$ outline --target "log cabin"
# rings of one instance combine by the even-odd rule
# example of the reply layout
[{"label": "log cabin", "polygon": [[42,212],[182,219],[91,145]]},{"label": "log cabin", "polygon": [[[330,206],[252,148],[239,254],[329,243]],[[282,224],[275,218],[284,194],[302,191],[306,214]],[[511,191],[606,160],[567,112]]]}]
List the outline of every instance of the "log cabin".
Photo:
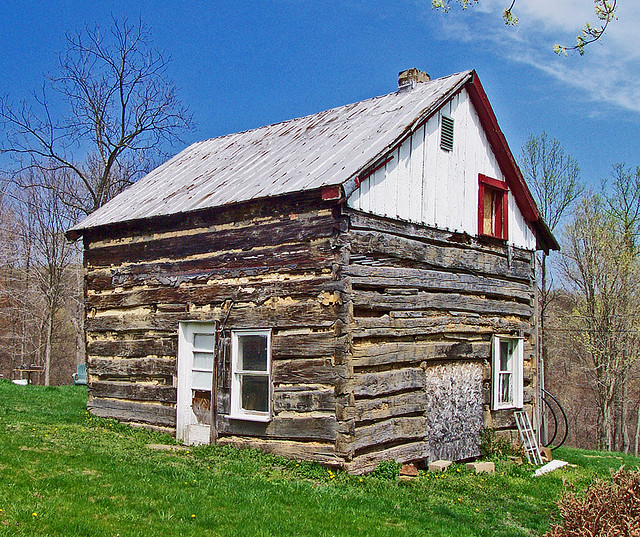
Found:
[{"label": "log cabin", "polygon": [[538,408],[535,251],[559,248],[541,217],[474,70],[433,80],[415,68],[400,73],[398,91],[309,116],[192,144],[69,230],[68,237],[83,240],[86,313],[85,330],[90,413],[170,431],[186,444],[216,443],[255,448],[285,456],[318,461],[357,473],[369,471],[385,458],[405,462],[472,458],[479,454],[479,435],[484,426],[513,437],[515,408],[535,413]]}]

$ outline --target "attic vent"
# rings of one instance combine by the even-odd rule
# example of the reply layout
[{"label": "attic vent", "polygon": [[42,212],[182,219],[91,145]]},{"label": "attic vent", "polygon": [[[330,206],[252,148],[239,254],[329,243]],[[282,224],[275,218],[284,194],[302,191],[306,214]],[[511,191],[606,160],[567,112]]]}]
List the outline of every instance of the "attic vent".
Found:
[{"label": "attic vent", "polygon": [[453,149],[454,133],[454,122],[453,118],[442,115],[441,120],[441,140],[440,146],[443,150],[447,151],[451,151]]}]

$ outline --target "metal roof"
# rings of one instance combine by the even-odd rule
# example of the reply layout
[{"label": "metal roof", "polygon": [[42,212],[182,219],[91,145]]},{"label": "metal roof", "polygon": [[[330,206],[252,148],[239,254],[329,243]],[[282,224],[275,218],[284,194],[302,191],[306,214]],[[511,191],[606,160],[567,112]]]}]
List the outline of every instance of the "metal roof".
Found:
[{"label": "metal roof", "polygon": [[431,115],[473,77],[473,70],[416,85],[412,88],[276,124],[195,143],[154,170],[69,230],[76,233],[99,226],[159,216],[183,213],[262,198],[343,184],[382,156],[416,124]]}]

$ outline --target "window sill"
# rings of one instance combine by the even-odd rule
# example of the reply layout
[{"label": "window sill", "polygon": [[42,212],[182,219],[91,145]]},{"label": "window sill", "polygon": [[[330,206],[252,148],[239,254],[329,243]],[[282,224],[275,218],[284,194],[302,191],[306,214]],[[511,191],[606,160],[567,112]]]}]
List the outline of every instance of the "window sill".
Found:
[{"label": "window sill", "polygon": [[234,420],[250,421],[257,422],[261,422],[266,423],[272,421],[271,415],[267,413],[265,414],[254,414],[244,413],[240,414],[237,413],[229,415],[229,419]]},{"label": "window sill", "polygon": [[498,237],[500,236],[486,234],[482,233],[479,233],[478,236],[479,239],[496,242],[503,243],[503,244],[507,242],[509,238]]},{"label": "window sill", "polygon": [[492,407],[492,411],[514,410],[522,410],[523,406],[524,405],[518,405],[514,403],[503,403],[498,406],[494,407]]}]

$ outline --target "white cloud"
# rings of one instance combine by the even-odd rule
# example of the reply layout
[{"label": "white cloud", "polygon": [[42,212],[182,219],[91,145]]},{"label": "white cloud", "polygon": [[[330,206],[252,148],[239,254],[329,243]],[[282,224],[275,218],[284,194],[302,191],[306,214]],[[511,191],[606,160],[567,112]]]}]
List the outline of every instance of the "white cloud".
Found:
[{"label": "white cloud", "polygon": [[611,104],[624,109],[640,113],[640,48],[637,44],[637,36],[640,29],[640,3],[629,0],[619,3],[618,20],[612,22],[600,43],[589,44],[583,57],[570,53],[568,58],[558,58],[551,50],[555,43],[570,46],[575,43],[575,37],[587,21],[594,25],[598,22],[593,10],[593,2],[589,0],[517,0],[514,10],[520,21],[517,27],[506,27],[501,20],[502,10],[510,4],[510,0],[480,0],[479,4],[470,8],[465,13],[453,12],[441,18],[441,39],[449,40],[485,42],[508,60],[536,68],[573,89],[586,100]]}]

